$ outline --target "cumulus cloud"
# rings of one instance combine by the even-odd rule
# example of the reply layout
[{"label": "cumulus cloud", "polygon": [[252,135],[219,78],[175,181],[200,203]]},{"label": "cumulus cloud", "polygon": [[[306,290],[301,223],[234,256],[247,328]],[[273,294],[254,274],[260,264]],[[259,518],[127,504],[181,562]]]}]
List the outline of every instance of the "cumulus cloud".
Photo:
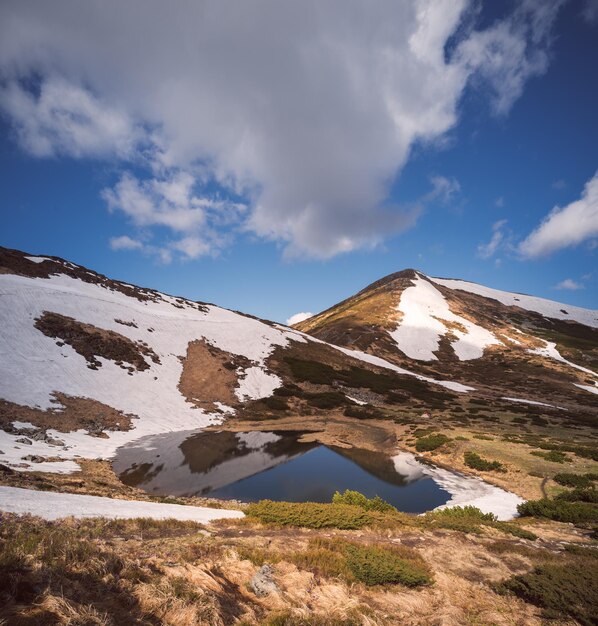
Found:
[{"label": "cumulus cloud", "polygon": [[483,259],[491,258],[508,240],[508,238],[505,234],[504,227],[507,223],[507,219],[501,219],[493,224],[492,229],[492,235],[490,240],[486,243],[482,243],[478,245],[477,252],[478,256]]},{"label": "cumulus cloud", "polygon": [[564,248],[576,246],[585,241],[592,240],[598,236],[598,170],[586,184],[580,198],[561,208],[557,206],[546,216],[540,225],[521,242],[519,249],[524,258],[536,258],[545,256]]},{"label": "cumulus cloud", "polygon": [[554,288],[560,290],[577,290],[584,289],[584,285],[572,279],[568,278],[556,284]]},{"label": "cumulus cloud", "polygon": [[[147,170],[140,180],[126,173],[104,195],[112,211],[124,212],[136,227],[179,233],[170,248],[193,258],[219,247],[224,239],[213,234],[219,225],[247,231],[284,244],[286,255],[323,257],[374,245],[416,223],[418,212],[387,203],[389,188],[416,143],[436,143],[456,124],[459,101],[469,83],[490,92],[493,110],[504,115],[521,93],[527,80],[547,69],[551,28],[561,3],[557,0],[524,0],[513,13],[481,30],[475,30],[474,0],[384,0],[373,4],[355,0],[286,3],[270,0],[237,3],[234,9],[219,1],[180,0],[175,7],[156,0],[90,0],[83,3],[6,0],[0,4],[0,107],[13,123],[21,146],[35,156],[114,157]],[[216,185],[228,197],[243,198],[249,209],[243,212],[229,205],[215,210],[200,203],[206,194],[195,190]]]},{"label": "cumulus cloud", "polygon": [[110,247],[114,250],[137,250],[143,248],[143,243],[126,235],[121,236],[110,238]]},{"label": "cumulus cloud", "polygon": [[313,313],[309,312],[300,312],[293,315],[286,320],[286,325],[291,326],[295,324],[303,321],[313,316]]},{"label": "cumulus cloud", "polygon": [[12,119],[19,141],[25,150],[37,157],[64,155],[74,157],[105,157],[115,154],[121,157],[129,156],[141,137],[130,118],[121,110],[116,109],[97,99],[88,91],[61,78],[50,76],[40,85],[38,94],[34,95],[18,82],[9,82],[0,87],[0,106]]}]

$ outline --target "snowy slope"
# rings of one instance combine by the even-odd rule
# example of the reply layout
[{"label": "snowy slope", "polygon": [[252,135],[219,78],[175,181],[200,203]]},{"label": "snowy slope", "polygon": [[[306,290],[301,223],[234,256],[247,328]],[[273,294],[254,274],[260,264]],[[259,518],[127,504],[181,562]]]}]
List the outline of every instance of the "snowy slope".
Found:
[{"label": "snowy slope", "polygon": [[[91,437],[82,432],[60,433],[51,430],[51,436],[66,443],[64,448],[53,447],[39,441],[14,451],[14,436],[0,431],[0,446],[6,462],[25,453],[72,458],[74,451],[84,457],[109,457],[118,446],[147,434],[201,427],[222,420],[222,414],[206,412],[187,401],[178,388],[182,370],[182,361],[190,341],[202,339],[225,351],[251,360],[251,366],[239,373],[240,381],[236,393],[240,398],[254,399],[269,395],[280,383],[280,378],[266,370],[264,362],[275,347],[287,345],[289,338],[301,342],[307,341],[301,334],[289,329],[277,328],[254,319],[213,306],[201,308],[192,303],[181,305],[178,300],[165,295],[157,301],[140,301],[118,291],[63,275],[40,279],[2,273],[0,277],[0,373],[0,398],[21,405],[43,409],[59,408],[53,397],[55,391],[75,397],[91,398],[125,413],[137,416],[130,431],[111,431],[108,438]],[[45,335],[35,328],[34,323],[45,311],[51,311],[103,329],[112,330],[133,340],[146,342],[159,357],[159,363],[149,362],[150,368],[130,374],[112,361],[100,358],[101,367],[90,370],[85,359],[70,346]],[[124,325],[114,320],[133,322],[135,326]]]},{"label": "snowy slope", "polygon": [[[450,342],[459,360],[469,360],[483,357],[485,348],[502,343],[490,331],[451,311],[443,295],[428,280],[416,275],[412,285],[404,290],[401,295],[398,310],[403,315],[396,329],[390,333],[401,351],[409,358],[426,361],[439,359],[434,353],[438,350],[440,339],[450,331],[456,338]],[[447,321],[452,327],[442,323]]]},{"label": "snowy slope", "polygon": [[507,306],[515,306],[538,313],[549,318],[564,320],[572,320],[590,327],[598,328],[598,311],[568,305],[538,297],[521,294],[506,292],[463,280],[435,278],[429,277],[431,281],[452,289],[458,289],[496,300]]},{"label": "snowy slope", "polygon": [[205,523],[218,519],[244,517],[244,512],[233,510],[140,501],[122,500],[96,496],[31,490],[4,486],[0,486],[0,510],[5,512],[36,515],[48,520],[54,520],[72,516],[77,518],[92,517],[102,517],[114,519],[127,519],[139,518],[187,520]]}]

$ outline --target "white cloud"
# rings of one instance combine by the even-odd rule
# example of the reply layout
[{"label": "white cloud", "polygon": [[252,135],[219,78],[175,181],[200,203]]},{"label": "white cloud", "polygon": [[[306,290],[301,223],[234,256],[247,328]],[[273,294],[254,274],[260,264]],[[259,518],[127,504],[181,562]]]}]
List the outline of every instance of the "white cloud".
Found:
[{"label": "white cloud", "polygon": [[130,155],[136,142],[140,139],[139,132],[126,114],[97,99],[88,91],[72,84],[61,78],[50,76],[42,83],[37,98],[17,81],[10,82],[0,87],[0,106],[12,119],[19,140],[23,148],[34,156],[43,157],[62,155],[74,157],[103,157],[115,154],[122,157]]},{"label": "white cloud", "polygon": [[496,198],[495,203],[494,203],[497,208],[503,208],[505,204],[505,201],[503,196],[501,196]]},{"label": "white cloud", "polygon": [[138,250],[143,248],[143,244],[141,241],[137,240],[125,235],[121,236],[110,238],[110,247],[114,250]]},{"label": "white cloud", "polygon": [[[387,204],[388,190],[416,144],[439,142],[456,123],[459,102],[469,82],[490,91],[494,110],[504,114],[523,91],[525,81],[547,69],[551,27],[561,2],[524,0],[509,16],[480,31],[473,29],[474,0],[414,0],[410,2],[383,0],[372,5],[354,0],[306,1],[288,4],[272,0],[238,2],[232,12],[225,2],[182,0],[175,5],[153,1],[91,0],[73,5],[70,1],[32,2],[6,0],[0,4],[0,106],[13,122],[22,146],[36,156],[115,157],[148,167],[152,179],[142,181],[125,174],[105,196],[112,210],[123,211],[137,226],[158,232],[161,226],[179,234],[178,249],[198,255],[204,248],[198,239],[215,249],[209,231],[219,225],[233,230],[240,226],[264,238],[284,242],[286,254],[323,257],[379,244],[384,238],[414,225],[418,213]],[[201,193],[191,191],[207,182],[217,184],[229,194],[245,197],[250,209],[203,206]]]},{"label": "white cloud", "polygon": [[300,312],[293,315],[286,320],[286,325],[291,326],[295,324],[303,321],[313,316],[313,313],[309,312]]},{"label": "white cloud", "polygon": [[577,290],[584,289],[584,285],[572,279],[568,278],[555,285],[554,288],[560,290]]},{"label": "white cloud", "polygon": [[534,258],[546,256],[560,249],[574,246],[598,236],[598,170],[591,179],[586,183],[581,197],[562,208],[557,206],[547,215],[539,226],[520,244],[519,249],[522,255],[527,258]]},{"label": "white cloud", "polygon": [[520,0],[514,12],[508,17],[485,30],[474,33],[459,46],[457,53],[459,61],[464,66],[475,70],[475,77],[483,79],[493,92],[493,109],[499,115],[505,114],[522,94],[525,84],[529,79],[544,73],[549,65],[549,52],[552,34],[552,27],[559,11],[565,0]]},{"label": "white cloud", "polygon": [[482,244],[478,244],[477,253],[480,258],[485,259],[492,257],[507,240],[503,229],[507,222],[505,219],[501,219],[493,224],[492,229],[492,236],[489,242]]},{"label": "white cloud", "polygon": [[446,204],[450,202],[460,193],[461,189],[460,182],[456,179],[443,176],[433,176],[429,179],[432,185],[432,190],[428,195],[428,199],[437,199]]}]

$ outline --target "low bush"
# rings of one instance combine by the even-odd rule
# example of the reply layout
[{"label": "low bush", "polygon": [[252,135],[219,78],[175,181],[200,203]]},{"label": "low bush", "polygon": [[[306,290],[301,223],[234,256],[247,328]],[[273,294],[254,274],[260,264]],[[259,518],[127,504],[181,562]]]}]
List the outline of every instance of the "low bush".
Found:
[{"label": "low bush", "polygon": [[554,499],[564,501],[575,502],[598,503],[598,490],[592,487],[587,488],[576,488],[570,491],[566,491],[557,495]]},{"label": "low bush", "polygon": [[554,450],[548,451],[532,451],[531,454],[538,457],[543,458],[548,461],[562,464],[566,462],[571,462],[571,459],[564,453],[560,451]]},{"label": "low bush", "polygon": [[490,461],[485,459],[476,453],[471,451],[464,452],[464,462],[466,466],[481,471],[491,471],[506,472],[506,468],[498,461]]},{"label": "low bush", "polygon": [[258,548],[238,548],[240,558],[249,560],[256,565],[267,563],[278,563],[282,561],[292,563],[301,569],[309,571],[317,575],[332,578],[339,578],[350,583],[358,581],[368,585],[401,584],[410,587],[432,584],[432,577],[426,563],[414,550],[401,546],[360,544],[340,538],[315,538],[309,540],[306,549],[287,551],[268,551]]},{"label": "low bush", "polygon": [[405,551],[388,547],[369,546],[353,544],[346,547],[345,552],[348,567],[357,580],[369,586],[377,585],[400,584],[409,587],[416,587],[432,584],[432,577],[429,569],[423,560],[414,558],[405,558]]},{"label": "low bush", "polygon": [[432,451],[440,447],[450,441],[452,440],[445,435],[440,433],[434,433],[429,435],[418,438],[415,447],[418,452]]},{"label": "low bush", "polygon": [[447,529],[470,533],[477,533],[481,532],[481,526],[489,526],[508,534],[533,541],[538,538],[535,534],[515,524],[508,522],[499,521],[494,513],[485,513],[476,507],[470,505],[462,507],[458,506],[437,510],[426,514],[425,519],[434,526]]},{"label": "low bush", "polygon": [[594,481],[598,481],[598,474],[594,473],[579,474],[571,473],[558,473],[553,478],[554,481],[563,486],[574,487],[580,487],[580,488],[593,486]]},{"label": "low bush", "polygon": [[335,504],[304,502],[305,503],[278,502],[267,500],[262,500],[247,507],[246,514],[250,517],[256,518],[262,522],[280,525],[313,528],[359,529],[371,523],[372,519],[362,507],[344,504]]},{"label": "low bush", "polygon": [[395,507],[388,503],[378,496],[369,499],[364,495],[359,492],[351,490],[346,490],[342,494],[337,491],[333,496],[332,501],[335,504],[346,504],[360,507],[368,511],[377,511],[381,512],[392,511],[396,511]]},{"label": "low bush", "polygon": [[571,502],[563,500],[543,498],[539,500],[526,502],[518,505],[518,512],[523,516],[531,516],[551,519],[556,521],[567,522],[575,524],[598,523],[598,507],[595,503],[581,502]]},{"label": "low bush", "polygon": [[438,510],[433,512],[432,515],[439,519],[467,519],[472,521],[476,521],[481,523],[496,522],[497,518],[495,514],[491,513],[484,513],[478,508],[470,505],[462,506],[458,506],[450,507]]},{"label": "low bush", "polygon": [[498,584],[495,589],[500,593],[510,593],[541,608],[545,618],[552,619],[572,618],[584,626],[593,626],[598,623],[598,567],[588,567],[587,559],[580,558],[571,558],[564,562],[543,564],[526,574],[515,576]]}]

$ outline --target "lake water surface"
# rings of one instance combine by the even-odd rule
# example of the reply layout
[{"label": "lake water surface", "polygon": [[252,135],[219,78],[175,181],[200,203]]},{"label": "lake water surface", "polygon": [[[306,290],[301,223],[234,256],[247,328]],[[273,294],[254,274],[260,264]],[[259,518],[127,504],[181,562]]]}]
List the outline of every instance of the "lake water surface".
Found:
[{"label": "lake water surface", "polygon": [[329,502],[335,491],[356,490],[370,497],[379,496],[404,512],[419,513],[433,509],[447,502],[452,496],[434,478],[420,472],[400,472],[391,458],[383,454],[356,448],[347,449],[300,441],[301,432],[257,432],[203,431],[197,432],[173,433],[148,437],[120,449],[113,463],[114,469],[124,483],[142,488],[151,494],[178,496],[207,496],[245,501],[271,500]]}]

